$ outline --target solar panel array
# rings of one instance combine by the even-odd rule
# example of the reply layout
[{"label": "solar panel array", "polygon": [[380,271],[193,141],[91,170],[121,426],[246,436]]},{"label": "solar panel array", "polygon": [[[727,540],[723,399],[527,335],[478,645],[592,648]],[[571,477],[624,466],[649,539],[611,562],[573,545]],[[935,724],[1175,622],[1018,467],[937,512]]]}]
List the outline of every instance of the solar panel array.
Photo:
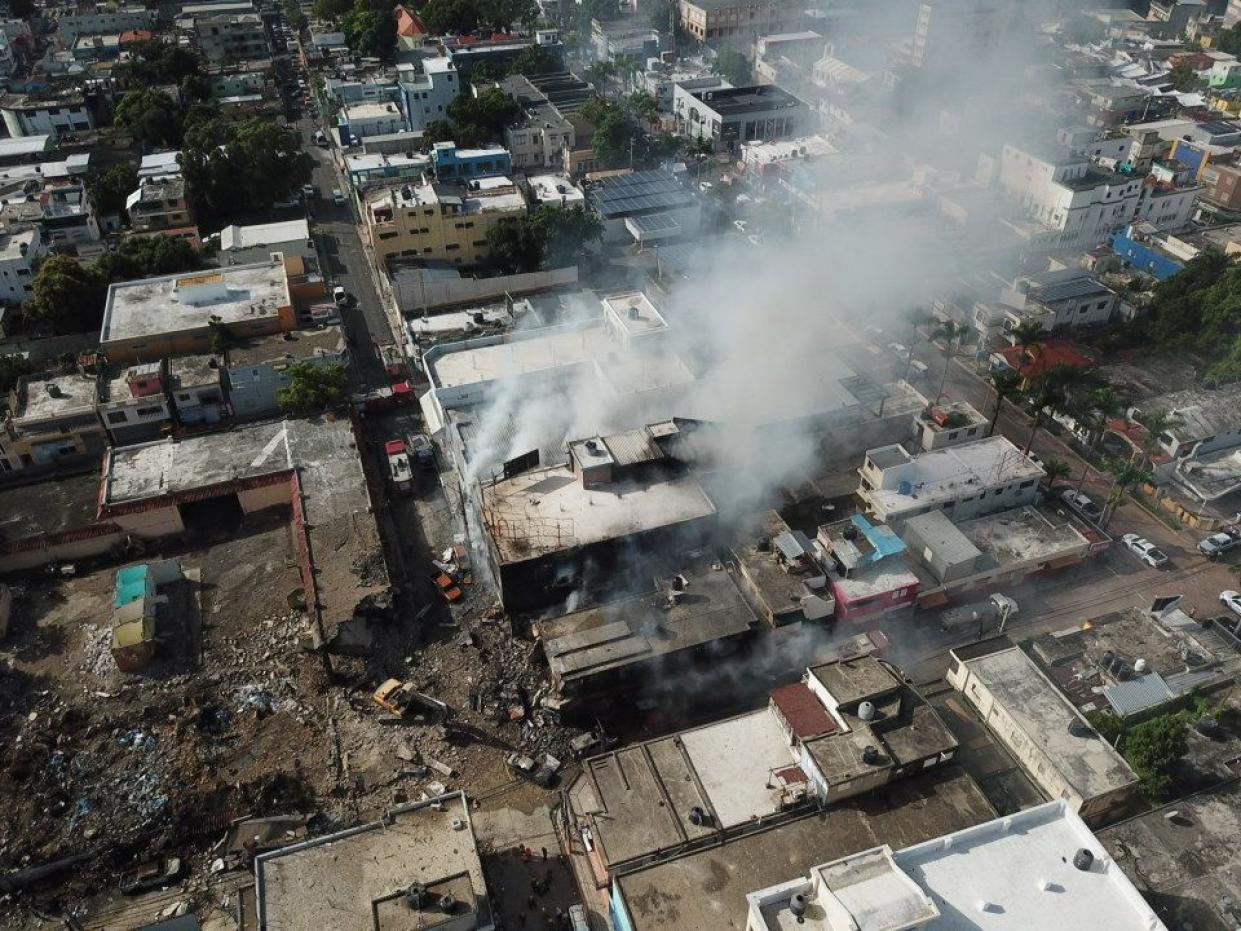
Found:
[{"label": "solar panel array", "polygon": [[663,212],[636,216],[631,219],[641,233],[645,235],[652,235],[662,233],[676,233],[680,231],[680,226],[672,214]]},{"label": "solar panel array", "polygon": [[662,171],[653,170],[638,172],[630,175],[608,178],[601,181],[593,193],[599,211],[605,215],[611,215],[660,210],[683,206],[693,203],[695,196],[675,179]]}]

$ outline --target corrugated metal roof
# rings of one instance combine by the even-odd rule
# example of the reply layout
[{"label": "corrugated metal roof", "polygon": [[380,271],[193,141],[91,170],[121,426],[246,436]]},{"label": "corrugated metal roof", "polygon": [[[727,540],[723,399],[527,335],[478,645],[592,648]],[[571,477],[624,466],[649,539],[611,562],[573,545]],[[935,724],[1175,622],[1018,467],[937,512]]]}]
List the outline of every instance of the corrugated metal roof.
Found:
[{"label": "corrugated metal roof", "polygon": [[1196,670],[1189,670],[1169,675],[1166,680],[1167,686],[1175,696],[1181,696],[1218,678],[1221,674],[1218,669],[1200,669]]},{"label": "corrugated metal roof", "polygon": [[1118,715],[1126,717],[1159,705],[1171,699],[1174,695],[1163,678],[1156,672],[1151,672],[1103,689],[1103,695]]},{"label": "corrugated metal roof", "polygon": [[641,428],[604,436],[603,442],[611,453],[616,466],[627,466],[657,460],[663,458],[663,453],[645,428]]}]

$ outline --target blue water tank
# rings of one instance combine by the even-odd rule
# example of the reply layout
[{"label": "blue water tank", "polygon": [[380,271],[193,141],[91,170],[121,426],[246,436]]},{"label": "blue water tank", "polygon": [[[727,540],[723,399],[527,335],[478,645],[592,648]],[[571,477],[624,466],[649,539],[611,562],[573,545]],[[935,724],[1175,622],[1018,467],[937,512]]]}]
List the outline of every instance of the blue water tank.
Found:
[{"label": "blue water tank", "polygon": [[904,480],[899,483],[898,488],[899,494],[907,496],[912,494],[912,483]]}]

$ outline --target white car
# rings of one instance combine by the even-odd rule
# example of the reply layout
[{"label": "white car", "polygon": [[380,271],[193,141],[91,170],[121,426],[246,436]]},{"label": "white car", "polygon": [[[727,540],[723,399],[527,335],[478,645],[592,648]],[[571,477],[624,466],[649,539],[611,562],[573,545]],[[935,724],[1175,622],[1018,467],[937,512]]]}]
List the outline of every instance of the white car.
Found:
[{"label": "white car", "polygon": [[1237,615],[1241,615],[1241,593],[1231,590],[1226,590],[1220,593],[1219,600],[1224,606]]},{"label": "white car", "polygon": [[747,221],[739,219],[733,222],[734,227],[741,233],[745,233],[747,225]]},{"label": "white car", "polygon": [[1066,506],[1090,522],[1097,522],[1102,516],[1102,510],[1087,495],[1072,489],[1067,489],[1061,492],[1060,499]]},{"label": "white car", "polygon": [[894,353],[900,356],[906,356],[909,352],[908,347],[898,342],[890,342],[887,347]]},{"label": "white car", "polygon": [[1157,548],[1154,544],[1136,534],[1130,533],[1122,536],[1122,543],[1142,561],[1153,568],[1162,568],[1168,565],[1169,561],[1167,555]]},{"label": "white car", "polygon": [[333,200],[336,205],[344,205],[346,202],[345,194],[339,189],[333,189]]},{"label": "white car", "polygon": [[349,298],[344,286],[335,286],[333,289],[333,298],[335,303],[339,306],[343,306],[347,305]]}]

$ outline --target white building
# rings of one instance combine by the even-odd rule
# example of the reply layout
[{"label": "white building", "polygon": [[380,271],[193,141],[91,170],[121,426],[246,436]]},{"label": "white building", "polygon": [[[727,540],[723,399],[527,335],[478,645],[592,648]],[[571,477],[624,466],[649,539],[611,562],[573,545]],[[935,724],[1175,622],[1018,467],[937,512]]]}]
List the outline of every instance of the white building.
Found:
[{"label": "white building", "polygon": [[0,235],[0,301],[16,304],[32,298],[33,262],[46,251],[38,228]]},{"label": "white building", "polygon": [[344,144],[349,145],[354,144],[359,140],[372,136],[393,134],[407,129],[405,118],[396,102],[363,102],[342,107],[339,119],[339,126]]},{"label": "white building", "polygon": [[995,52],[1008,24],[1005,6],[995,0],[932,0],[919,6],[915,24],[911,62],[916,67],[950,66],[957,57]]},{"label": "white building", "polygon": [[1024,651],[1000,638],[953,650],[947,681],[963,694],[989,728],[1019,762],[1026,773],[1049,797],[1063,799],[1088,822],[1104,821],[1133,802],[1139,780],[1123,757],[1103,739]]},{"label": "white building", "polygon": [[69,93],[53,96],[9,94],[0,99],[0,114],[10,137],[20,137],[34,135],[53,135],[91,130],[95,125],[94,117],[82,94]]},{"label": "white building", "polygon": [[1198,192],[1198,186],[1159,181],[1132,174],[1121,174],[1096,168],[1087,158],[1062,147],[1047,157],[1013,145],[1005,145],[1001,156],[998,181],[1003,192],[1022,212],[1028,221],[1011,224],[1034,247],[1051,251],[1074,251],[1094,249],[1135,220],[1148,220],[1161,229],[1177,229],[1190,223]]},{"label": "white building", "polygon": [[195,17],[193,21],[193,35],[200,51],[209,62],[216,63],[265,58],[271,56],[264,25],[260,16],[254,13],[221,13],[213,15]]},{"label": "white building", "polygon": [[453,61],[448,57],[422,58],[422,72],[417,74],[412,64],[398,64],[398,77],[403,106],[410,128],[416,131],[425,129],[428,123],[447,119],[447,109],[460,91],[460,80]]},{"label": "white building", "polygon": [[66,43],[71,45],[79,36],[115,34],[136,30],[154,30],[157,11],[139,5],[118,7],[101,6],[84,9],[73,9],[60,13],[54,20],[56,31]]},{"label": "white building", "polygon": [[867,450],[860,474],[859,496],[865,501],[868,511],[879,521],[890,524],[934,510],[942,510],[956,522],[999,511],[1034,504],[1039,496],[1039,484],[1045,473],[1004,436],[992,437],[912,455],[899,444]]},{"label": "white building", "polygon": [[1168,931],[1123,871],[1067,803],[1060,799],[895,851],[884,844],[811,869],[808,875],[748,894],[747,931],[957,931],[999,927],[1035,931]]},{"label": "white building", "polygon": [[566,207],[583,206],[585,201],[585,194],[564,175],[544,174],[527,177],[531,203],[535,206],[562,206]]},{"label": "white building", "polygon": [[1089,271],[1073,267],[1019,277],[1001,296],[1002,303],[1008,307],[1003,324],[1006,330],[1025,322],[1036,322],[1046,331],[1101,325],[1110,321],[1120,308],[1120,296]]}]

